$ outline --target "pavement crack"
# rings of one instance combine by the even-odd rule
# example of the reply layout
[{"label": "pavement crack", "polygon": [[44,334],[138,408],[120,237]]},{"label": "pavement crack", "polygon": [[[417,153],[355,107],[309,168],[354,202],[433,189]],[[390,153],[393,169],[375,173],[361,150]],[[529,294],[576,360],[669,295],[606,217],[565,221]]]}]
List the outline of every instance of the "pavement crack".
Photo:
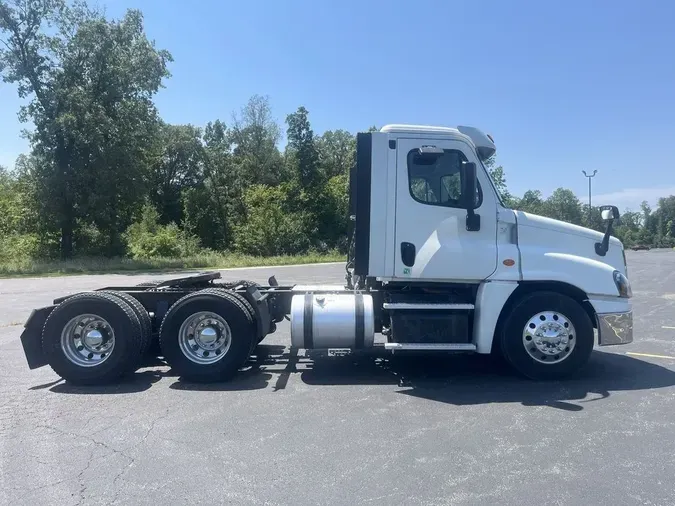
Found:
[{"label": "pavement crack", "polygon": [[123,451],[118,449],[111,446],[104,442],[95,439],[89,436],[82,434],[78,434],[62,430],[58,428],[51,425],[39,425],[35,427],[38,428],[51,430],[60,434],[76,438],[81,438],[87,440],[96,445],[104,448],[115,454],[119,454],[128,459],[132,459]]},{"label": "pavement crack", "polygon": [[29,490],[20,496],[16,500],[17,502],[28,496],[33,493],[43,489],[55,486],[68,481],[73,478],[69,478],[67,479],[63,479],[33,488]]}]

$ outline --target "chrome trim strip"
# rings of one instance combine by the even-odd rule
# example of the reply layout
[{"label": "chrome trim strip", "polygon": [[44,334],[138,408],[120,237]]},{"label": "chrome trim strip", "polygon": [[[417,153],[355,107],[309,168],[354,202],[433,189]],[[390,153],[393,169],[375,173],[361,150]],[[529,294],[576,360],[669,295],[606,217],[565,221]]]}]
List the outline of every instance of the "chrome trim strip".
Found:
[{"label": "chrome trim strip", "polygon": [[383,309],[400,310],[474,310],[474,304],[454,303],[456,304],[440,303],[436,304],[432,303],[383,303]]},{"label": "chrome trim strip", "polygon": [[477,347],[473,344],[457,343],[403,343],[389,342],[384,344],[384,348],[387,350],[409,350],[432,351],[475,351]]}]

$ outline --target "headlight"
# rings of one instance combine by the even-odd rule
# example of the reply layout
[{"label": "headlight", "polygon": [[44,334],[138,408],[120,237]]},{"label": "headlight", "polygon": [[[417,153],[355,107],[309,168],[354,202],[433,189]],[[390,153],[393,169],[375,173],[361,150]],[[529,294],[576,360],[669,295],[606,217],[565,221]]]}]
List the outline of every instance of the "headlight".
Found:
[{"label": "headlight", "polygon": [[630,283],[626,277],[620,272],[615,270],[613,274],[615,284],[618,290],[620,297],[624,298],[628,298],[632,297],[632,291]]}]

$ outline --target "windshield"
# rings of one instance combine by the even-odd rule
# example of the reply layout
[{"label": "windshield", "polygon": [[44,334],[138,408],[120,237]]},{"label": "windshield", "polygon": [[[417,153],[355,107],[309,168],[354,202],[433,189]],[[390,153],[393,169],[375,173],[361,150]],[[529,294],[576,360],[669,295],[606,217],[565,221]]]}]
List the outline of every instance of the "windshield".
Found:
[{"label": "windshield", "polygon": [[488,179],[496,197],[499,204],[504,208],[509,208],[505,203],[501,196],[500,192],[498,191],[494,181],[489,170],[480,159],[480,157],[478,157],[480,163]]}]

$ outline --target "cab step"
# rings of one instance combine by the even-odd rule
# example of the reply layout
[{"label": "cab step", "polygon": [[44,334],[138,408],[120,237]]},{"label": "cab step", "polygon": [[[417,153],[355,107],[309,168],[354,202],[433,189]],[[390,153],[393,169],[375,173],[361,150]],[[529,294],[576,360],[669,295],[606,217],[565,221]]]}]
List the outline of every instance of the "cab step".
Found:
[{"label": "cab step", "polygon": [[469,343],[404,343],[388,342],[384,344],[384,348],[387,350],[424,351],[476,351],[476,345]]},{"label": "cab step", "polygon": [[388,310],[463,310],[465,311],[474,309],[474,304],[464,303],[414,303],[399,302],[395,303],[383,303],[383,309]]}]

